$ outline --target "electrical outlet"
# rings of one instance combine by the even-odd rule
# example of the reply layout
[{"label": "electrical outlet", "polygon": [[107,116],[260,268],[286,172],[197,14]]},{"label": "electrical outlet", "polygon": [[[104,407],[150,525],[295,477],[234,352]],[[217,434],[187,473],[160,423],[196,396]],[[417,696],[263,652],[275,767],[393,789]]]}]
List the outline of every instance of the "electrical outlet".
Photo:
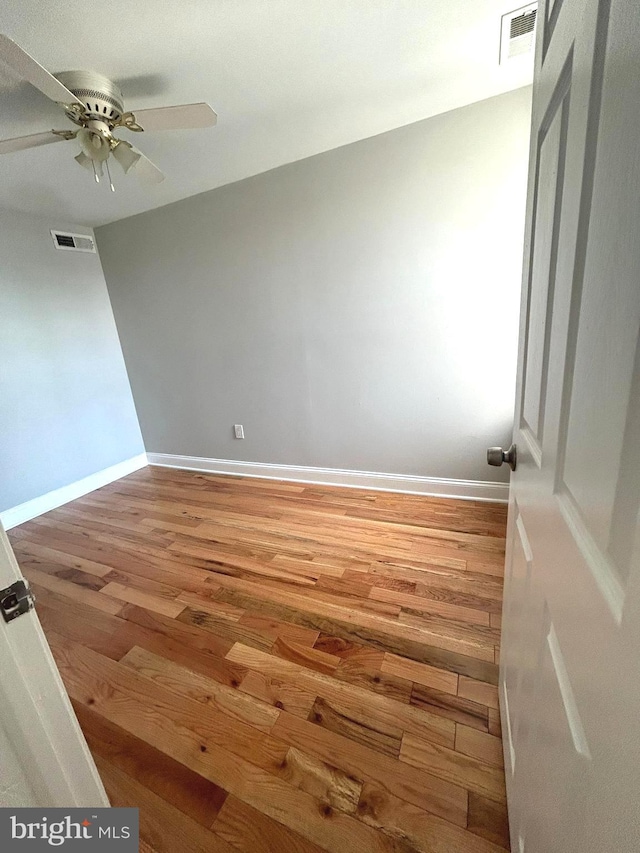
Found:
[{"label": "electrical outlet", "polygon": [[235,424],[234,426],[234,430],[235,438],[238,439],[244,439],[244,432],[243,425],[239,424]]}]

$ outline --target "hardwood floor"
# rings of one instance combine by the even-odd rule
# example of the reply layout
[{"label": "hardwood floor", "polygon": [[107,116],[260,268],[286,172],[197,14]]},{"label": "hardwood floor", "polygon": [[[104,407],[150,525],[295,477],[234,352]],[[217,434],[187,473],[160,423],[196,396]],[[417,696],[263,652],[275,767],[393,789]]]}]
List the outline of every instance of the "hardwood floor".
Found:
[{"label": "hardwood floor", "polygon": [[39,616],[113,805],[139,806],[142,849],[164,853],[179,851],[265,852],[496,853],[509,847],[497,691],[506,508],[497,505],[147,468],[9,532],[17,557],[36,594]]}]

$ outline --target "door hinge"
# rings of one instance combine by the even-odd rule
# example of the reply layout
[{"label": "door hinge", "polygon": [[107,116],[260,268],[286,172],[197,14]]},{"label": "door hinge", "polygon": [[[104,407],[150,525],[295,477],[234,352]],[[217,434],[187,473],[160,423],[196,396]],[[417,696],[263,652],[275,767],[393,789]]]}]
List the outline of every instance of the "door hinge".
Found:
[{"label": "door hinge", "polygon": [[0,609],[5,622],[9,622],[32,609],[35,603],[35,597],[24,580],[18,580],[10,586],[4,589],[0,590]]}]

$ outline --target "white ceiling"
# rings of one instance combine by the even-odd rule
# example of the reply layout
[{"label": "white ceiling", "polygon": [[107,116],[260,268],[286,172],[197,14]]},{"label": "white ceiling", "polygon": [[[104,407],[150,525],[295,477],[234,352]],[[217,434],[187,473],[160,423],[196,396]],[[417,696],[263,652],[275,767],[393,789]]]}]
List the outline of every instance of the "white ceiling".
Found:
[{"label": "white ceiling", "polygon": [[[502,67],[498,63],[500,16],[523,4],[517,0],[249,0],[64,0],[3,0],[0,28],[52,72],[90,68],[121,82],[127,109],[206,101],[219,113],[218,126],[206,130],[157,132],[142,135],[122,133],[155,161],[168,176],[163,184],[143,188],[132,175],[125,178],[114,164],[117,192],[113,195],[74,162],[74,141],[5,155],[0,159],[0,205],[95,226],[137,213],[528,84],[532,76],[532,59],[517,59]],[[32,87],[0,77],[0,137],[7,138],[70,125],[58,108]]]}]

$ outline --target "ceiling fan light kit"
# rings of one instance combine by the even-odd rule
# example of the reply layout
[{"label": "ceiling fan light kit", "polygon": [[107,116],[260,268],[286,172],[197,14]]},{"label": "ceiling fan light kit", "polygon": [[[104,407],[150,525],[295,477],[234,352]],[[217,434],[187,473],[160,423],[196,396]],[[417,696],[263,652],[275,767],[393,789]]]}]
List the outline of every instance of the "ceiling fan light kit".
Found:
[{"label": "ceiling fan light kit", "polygon": [[111,154],[127,175],[132,168],[144,182],[160,183],[166,177],[143,153],[132,146],[128,141],[117,138],[113,133],[120,128],[138,133],[146,130],[185,129],[210,127],[216,124],[217,115],[207,103],[200,103],[126,112],[124,106],[124,98],[118,86],[105,76],[93,71],[65,71],[54,76],[7,36],[0,34],[0,59],[15,75],[31,84],[60,106],[69,120],[79,126],[78,130],[53,130],[24,137],[0,141],[0,154],[40,146],[51,142],[77,140],[82,149],[74,160],[92,172],[98,184],[106,169],[111,189],[114,190],[109,168]]}]

